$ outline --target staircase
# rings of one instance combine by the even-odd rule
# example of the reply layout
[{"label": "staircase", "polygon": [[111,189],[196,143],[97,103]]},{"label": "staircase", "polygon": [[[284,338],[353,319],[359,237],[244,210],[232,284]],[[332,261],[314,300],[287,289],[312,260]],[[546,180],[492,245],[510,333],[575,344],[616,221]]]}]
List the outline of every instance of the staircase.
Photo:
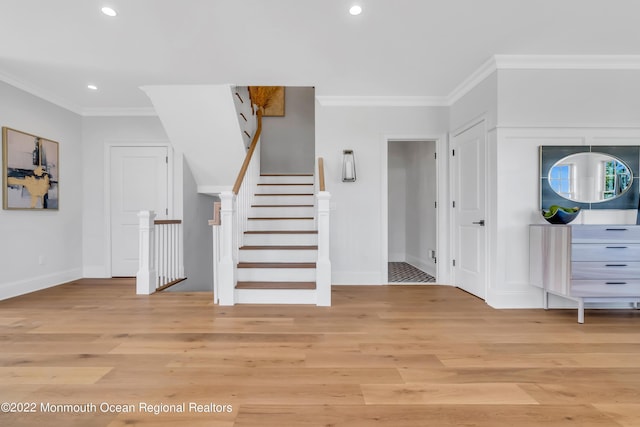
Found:
[{"label": "staircase", "polygon": [[314,175],[285,175],[261,174],[257,185],[247,220],[247,227],[243,237],[243,245],[238,250],[237,280],[235,294],[237,303],[271,303],[316,304],[316,262],[318,258],[318,234],[315,215]]}]

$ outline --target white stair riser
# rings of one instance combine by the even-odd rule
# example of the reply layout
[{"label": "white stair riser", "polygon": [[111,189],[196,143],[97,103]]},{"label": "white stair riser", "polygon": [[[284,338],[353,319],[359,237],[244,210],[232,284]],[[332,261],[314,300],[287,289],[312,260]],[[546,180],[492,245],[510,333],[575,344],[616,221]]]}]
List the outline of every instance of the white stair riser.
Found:
[{"label": "white stair riser", "polygon": [[248,220],[248,231],[257,231],[280,230],[302,230],[306,231],[315,230],[315,224],[314,220],[303,220]]},{"label": "white stair riser", "polygon": [[300,193],[307,194],[316,192],[313,185],[259,185],[256,189],[256,194],[269,194],[273,193],[282,194],[293,194]]},{"label": "white stair riser", "polygon": [[317,234],[245,234],[243,241],[245,245],[252,246],[284,245],[294,245],[298,246],[305,245],[305,246],[312,245],[317,245]]},{"label": "white stair riser", "polygon": [[314,205],[314,195],[299,196],[291,195],[277,195],[273,196],[254,196],[252,204],[257,205]]},{"label": "white stair riser", "polygon": [[313,206],[309,207],[304,206],[292,207],[288,206],[286,207],[252,207],[250,210],[249,217],[315,217],[315,209]]},{"label": "white stair riser", "polygon": [[255,250],[243,249],[239,251],[239,261],[242,262],[317,262],[317,250],[306,249],[296,250],[270,249],[266,250],[265,249]]},{"label": "white stair riser", "polygon": [[273,281],[308,282],[310,281],[315,282],[316,278],[316,268],[237,268],[237,281]]},{"label": "white stair riser", "polygon": [[316,290],[285,290],[277,289],[273,290],[255,289],[235,289],[235,301],[239,304],[317,304]]},{"label": "white stair riser", "polygon": [[306,183],[310,184],[314,183],[314,176],[301,176],[292,175],[288,176],[261,176],[258,183],[271,184],[275,184],[298,183]]}]

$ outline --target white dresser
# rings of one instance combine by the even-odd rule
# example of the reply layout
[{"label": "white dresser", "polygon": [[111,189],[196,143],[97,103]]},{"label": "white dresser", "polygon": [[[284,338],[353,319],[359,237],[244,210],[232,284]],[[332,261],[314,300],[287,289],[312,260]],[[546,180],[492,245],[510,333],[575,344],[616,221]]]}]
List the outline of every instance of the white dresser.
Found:
[{"label": "white dresser", "polygon": [[544,308],[548,309],[548,293],[578,301],[578,323],[584,323],[584,302],[616,302],[623,301],[635,304],[636,309],[640,300],[640,226],[634,225],[530,225],[530,283],[544,289]]}]

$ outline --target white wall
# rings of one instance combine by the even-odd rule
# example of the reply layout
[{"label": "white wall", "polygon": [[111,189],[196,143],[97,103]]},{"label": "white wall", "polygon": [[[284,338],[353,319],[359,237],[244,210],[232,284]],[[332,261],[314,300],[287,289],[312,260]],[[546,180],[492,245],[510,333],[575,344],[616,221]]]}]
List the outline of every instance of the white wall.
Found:
[{"label": "white wall", "polygon": [[638,79],[640,72],[636,70],[499,70],[498,96],[499,100],[498,113],[500,127],[557,127],[576,127],[611,126],[616,127],[637,126],[640,119],[640,85]]},{"label": "white wall", "polygon": [[[160,121],[157,117],[87,117],[82,120],[83,159],[82,168],[83,195],[82,218],[83,273],[84,277],[110,277],[109,250],[105,231],[108,226],[108,218],[105,211],[105,189],[107,185],[105,181],[106,174],[105,167],[105,147],[112,143],[132,145],[143,143],[167,143],[168,139]],[[174,215],[181,219],[182,211],[181,191],[173,194],[179,198],[177,203],[174,197],[174,206],[179,207],[179,211],[174,211]],[[175,186],[176,190],[181,188],[181,172],[174,174],[180,184]]]},{"label": "white wall", "polygon": [[450,131],[453,132],[464,126],[468,126],[470,122],[484,116],[486,123],[486,129],[490,130],[495,127],[498,119],[498,74],[494,72],[477,85],[470,91],[454,103],[450,108]]},{"label": "white wall", "polygon": [[312,87],[285,87],[285,117],[264,117],[261,141],[261,173],[314,173],[315,129],[315,101],[314,94],[316,90]]},{"label": "white wall", "polygon": [[[332,194],[331,229],[331,258],[334,284],[372,284],[387,283],[383,271],[383,251],[385,257],[388,249],[386,234],[387,230],[383,228],[383,208],[385,218],[387,206],[382,203],[387,197],[386,191],[387,181],[383,184],[381,171],[386,169],[387,139],[407,139],[446,134],[448,126],[448,109],[441,107],[342,107],[322,106],[316,103],[316,156],[324,156],[327,190]],[[358,180],[353,183],[342,183],[341,178],[342,149],[354,149]]]},{"label": "white wall", "polygon": [[[0,210],[0,299],[6,298],[59,284],[82,277],[82,165],[83,147],[81,141],[81,118],[75,114],[6,84],[0,81],[0,125],[16,129],[59,142],[60,187],[58,211],[40,211]],[[41,255],[44,262],[38,263]]]},{"label": "white wall", "polygon": [[[499,120],[493,148],[495,164],[489,170],[495,183],[495,191],[490,200],[496,221],[495,233],[491,238],[489,254],[492,263],[487,302],[496,307],[542,307],[542,298],[540,290],[529,285],[528,270],[529,245],[528,240],[528,228],[530,223],[544,223],[539,211],[539,177],[538,146],[546,145],[640,145],[640,71],[590,70],[500,70],[499,75]],[[599,210],[582,212],[575,223],[634,223],[636,211]],[[567,300],[553,299],[551,303],[566,306]]]},{"label": "white wall", "polygon": [[437,250],[437,211],[433,203],[437,200],[437,184],[435,150],[435,141],[411,141],[406,143],[407,184],[406,213],[406,261],[411,264],[436,277],[436,266],[429,254],[429,250]]},{"label": "white wall", "polygon": [[179,85],[147,86],[143,88],[152,101],[155,109],[175,150],[183,153],[201,193],[214,194],[231,189],[246,155],[245,139],[239,125],[235,103],[235,88],[230,85],[222,84],[220,85]]}]

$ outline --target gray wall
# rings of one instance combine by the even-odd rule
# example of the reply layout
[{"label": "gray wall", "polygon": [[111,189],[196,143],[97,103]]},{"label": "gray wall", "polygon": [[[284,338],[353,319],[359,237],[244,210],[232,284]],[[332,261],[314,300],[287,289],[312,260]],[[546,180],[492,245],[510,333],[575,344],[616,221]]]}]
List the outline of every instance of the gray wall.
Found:
[{"label": "gray wall", "polygon": [[406,262],[406,219],[407,197],[407,181],[406,148],[405,143],[398,141],[388,143],[388,248],[388,258],[390,262]]},{"label": "gray wall", "polygon": [[213,285],[212,261],[213,257],[212,248],[212,231],[207,222],[213,218],[213,209],[214,197],[197,193],[197,186],[192,173],[186,161],[183,164],[183,202],[184,264],[186,280],[168,290],[175,291],[212,291]]},{"label": "gray wall", "polygon": [[314,173],[315,135],[315,89],[311,87],[285,87],[285,117],[264,117],[261,141],[261,173]]}]

